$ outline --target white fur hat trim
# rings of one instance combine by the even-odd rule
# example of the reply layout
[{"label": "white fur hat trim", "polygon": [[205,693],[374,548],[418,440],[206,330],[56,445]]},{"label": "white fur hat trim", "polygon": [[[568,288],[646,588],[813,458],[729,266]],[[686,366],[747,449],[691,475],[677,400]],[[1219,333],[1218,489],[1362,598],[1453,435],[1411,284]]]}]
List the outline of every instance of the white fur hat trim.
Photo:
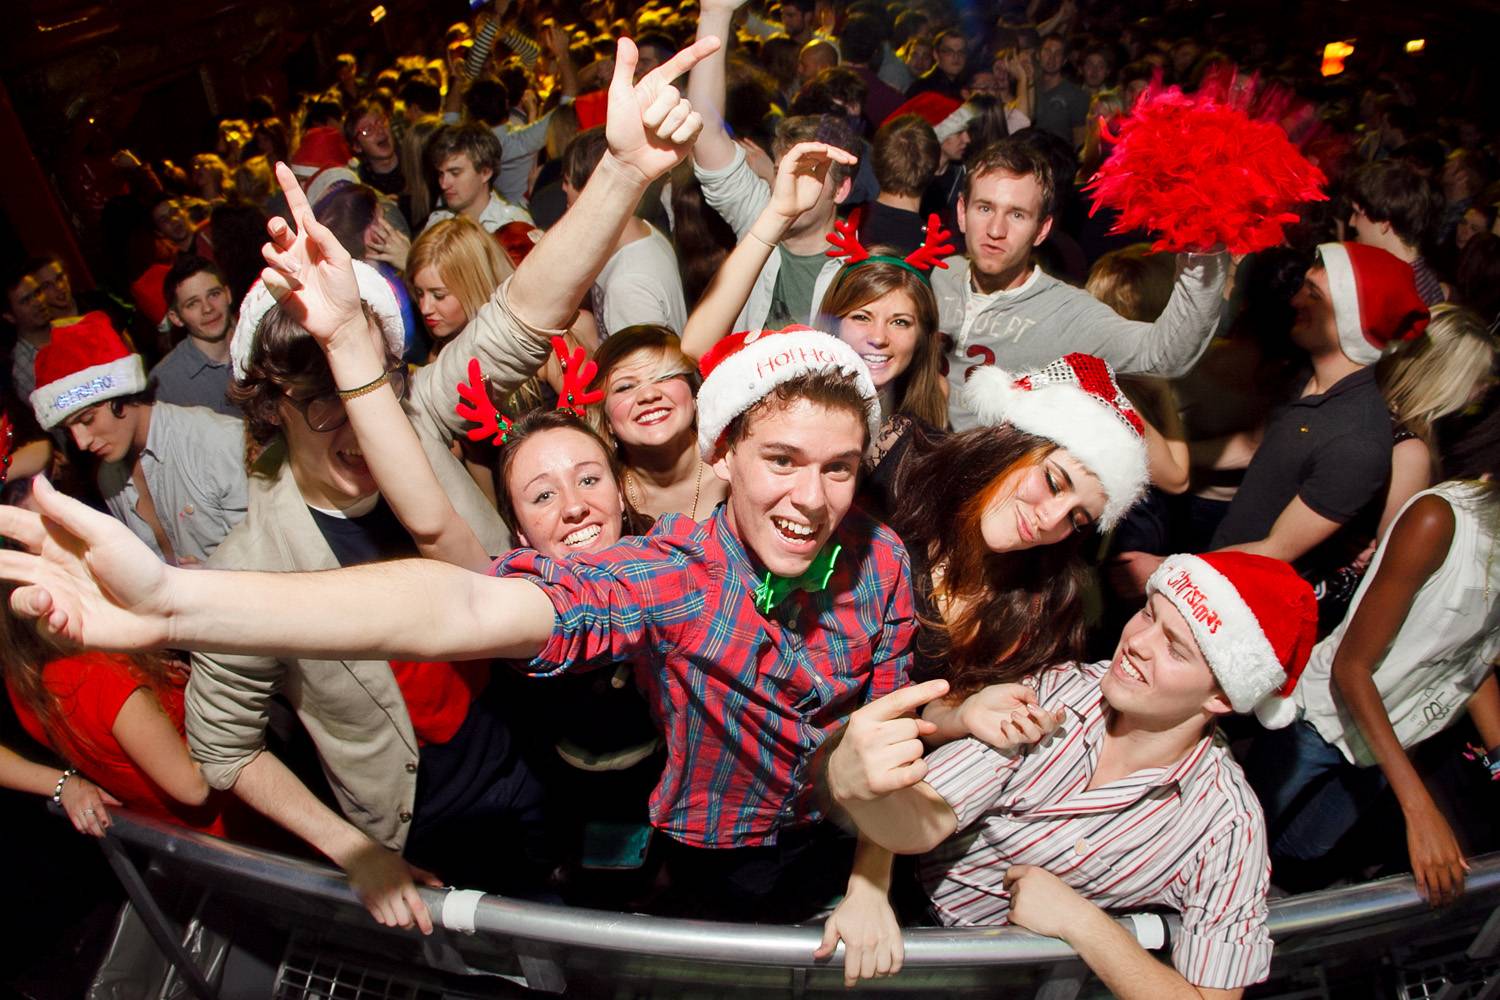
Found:
[{"label": "white fur hat trim", "polygon": [[1119,416],[1109,410],[1108,405],[1077,385],[1055,383],[1027,389],[1014,386],[1015,377],[998,367],[986,366],[974,370],[963,387],[964,401],[980,423],[991,425],[1008,423],[1018,429],[1052,441],[1069,451],[1100,480],[1108,499],[1098,524],[1101,530],[1109,530],[1144,493],[1149,480],[1144,439]]},{"label": "white fur hat trim", "polygon": [[103,401],[140,392],[145,389],[148,381],[142,358],[138,353],[125,356],[80,370],[35,389],[30,396],[35,416],[43,429],[50,430],[80,411]]},{"label": "white fur hat trim", "polygon": [[699,447],[704,460],[712,460],[718,441],[729,423],[771,393],[777,386],[809,372],[833,368],[855,377],[860,394],[868,403],[866,417],[871,442],[879,436],[880,418],[876,389],[867,366],[853,349],[837,338],[820,331],[805,329],[785,332],[763,331],[745,335],[743,346],[717,363],[701,384],[697,402]]},{"label": "white fur hat trim", "polygon": [[[399,355],[405,351],[405,329],[395,294],[384,277],[374,267],[356,260],[353,264],[361,299],[373,310],[390,350]],[[230,348],[235,380],[242,381],[246,374],[260,322],[276,303],[273,296],[258,278],[247,292],[241,305]]]}]

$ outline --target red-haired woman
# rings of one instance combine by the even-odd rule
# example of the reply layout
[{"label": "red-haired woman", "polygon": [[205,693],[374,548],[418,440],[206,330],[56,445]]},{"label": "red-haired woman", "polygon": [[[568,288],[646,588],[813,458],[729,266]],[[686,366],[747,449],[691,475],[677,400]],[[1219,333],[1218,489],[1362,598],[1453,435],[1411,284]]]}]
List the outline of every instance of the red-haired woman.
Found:
[{"label": "red-haired woman", "polygon": [[[1074,353],[1019,379],[992,367],[976,371],[964,389],[983,426],[949,436],[918,435],[899,469],[893,525],[911,554],[916,604],[921,621],[914,679],[946,678],[950,693],[923,713],[938,741],[972,734],[996,742],[1007,725],[1045,726],[1046,714],[1017,703],[1012,685],[1052,665],[1079,657],[1085,632],[1081,596],[1086,571],[1081,548],[1093,529],[1108,530],[1143,493],[1148,478],[1143,423],[1101,359]],[[827,921],[820,957],[830,954],[840,937],[846,943],[846,982],[900,969],[901,931],[888,901],[892,855],[861,840],[847,896]]]}]

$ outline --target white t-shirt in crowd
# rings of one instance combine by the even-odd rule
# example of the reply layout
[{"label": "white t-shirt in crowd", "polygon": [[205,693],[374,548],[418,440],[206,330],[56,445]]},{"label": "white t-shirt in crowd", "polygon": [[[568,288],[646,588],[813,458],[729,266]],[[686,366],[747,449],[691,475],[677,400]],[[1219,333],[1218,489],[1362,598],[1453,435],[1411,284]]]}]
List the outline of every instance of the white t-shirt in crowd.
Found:
[{"label": "white t-shirt in crowd", "polygon": [[660,324],[680,334],[686,322],[687,310],[674,249],[668,238],[651,226],[649,235],[625,245],[612,256],[601,271],[591,291],[591,305],[603,339],[629,326],[641,324]]}]

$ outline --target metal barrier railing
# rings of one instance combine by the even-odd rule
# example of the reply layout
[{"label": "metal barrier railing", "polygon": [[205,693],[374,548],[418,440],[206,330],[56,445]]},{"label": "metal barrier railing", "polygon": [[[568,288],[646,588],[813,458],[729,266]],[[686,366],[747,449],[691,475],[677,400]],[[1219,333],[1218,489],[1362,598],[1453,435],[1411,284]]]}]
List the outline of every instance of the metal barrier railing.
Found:
[{"label": "metal barrier railing", "polygon": [[[369,919],[342,875],[329,867],[182,830],[146,818],[116,813],[110,836],[147,854],[163,875],[188,879],[247,904],[281,911],[278,920],[331,948],[346,945],[422,963],[437,973],[498,976],[544,992],[560,992],[572,982],[597,976],[662,984],[716,983],[725,987],[796,994],[841,988],[841,959],[814,961],[821,928],[801,926],[737,925],[565,907],[448,890],[420,889],[425,902],[448,931],[427,939],[382,928]],[[1500,956],[1500,852],[1473,859],[1462,903],[1442,911],[1430,911],[1408,875],[1271,901],[1270,928],[1281,964],[1328,960],[1331,941],[1410,938],[1419,928],[1446,930],[1463,937],[1475,961]],[[905,964],[901,976],[872,985],[881,991],[991,988],[999,982],[1051,983],[1048,996],[1074,996],[1085,979],[1073,950],[1061,941],[1010,927],[979,929],[914,928],[905,932]],[[148,921],[155,904],[144,884],[121,873],[132,902]],[[1163,918],[1168,936],[1178,929],[1175,914]]]}]

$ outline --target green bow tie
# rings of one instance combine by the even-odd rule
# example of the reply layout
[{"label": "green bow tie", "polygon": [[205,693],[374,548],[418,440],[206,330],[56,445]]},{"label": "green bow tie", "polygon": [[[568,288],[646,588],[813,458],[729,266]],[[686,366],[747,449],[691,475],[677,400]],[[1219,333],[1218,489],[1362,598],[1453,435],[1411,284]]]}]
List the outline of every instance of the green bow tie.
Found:
[{"label": "green bow tie", "polygon": [[785,597],[795,590],[802,590],[813,593],[823,590],[832,576],[837,558],[842,548],[838,543],[823,548],[815,557],[808,569],[795,578],[780,577],[769,571],[755,589],[753,596],[756,608],[763,614],[770,614]]}]

